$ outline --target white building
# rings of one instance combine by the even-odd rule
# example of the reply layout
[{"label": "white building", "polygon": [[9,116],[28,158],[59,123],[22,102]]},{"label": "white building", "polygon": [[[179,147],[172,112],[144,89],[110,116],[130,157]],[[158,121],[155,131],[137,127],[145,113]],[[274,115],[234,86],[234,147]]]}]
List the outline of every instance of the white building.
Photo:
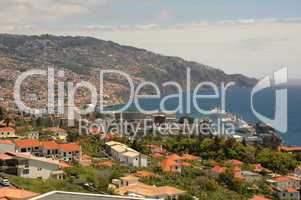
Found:
[{"label": "white building", "polygon": [[11,157],[10,160],[16,160],[19,162],[13,162],[17,165],[13,166],[8,166],[10,167],[14,167],[11,169],[15,169],[16,174],[15,175],[25,178],[29,178],[34,179],[36,178],[41,179],[47,179],[51,178],[58,179],[63,179],[64,177],[64,173],[61,169],[65,166],[62,164],[57,160],[48,159],[43,157],[35,157],[28,153],[14,153],[8,152],[10,153],[6,153],[6,155]]},{"label": "white building", "polygon": [[106,143],[106,148],[108,152],[114,159],[119,161],[119,162],[123,163],[137,167],[147,167],[148,163],[148,157],[131,148],[124,144],[118,142],[112,141]]},{"label": "white building", "polygon": [[13,128],[9,127],[2,127],[4,128],[0,128],[0,138],[17,138],[17,134],[16,136],[15,131]]},{"label": "white building", "polygon": [[59,153],[61,158],[66,161],[76,160],[80,160],[82,158],[82,154],[81,147],[80,145],[73,143],[68,143],[66,144],[60,144],[59,147]]},{"label": "white building", "polygon": [[10,140],[0,140],[0,152],[15,152],[16,147],[15,146],[14,142]]},{"label": "white building", "polygon": [[277,196],[278,194],[279,199],[288,200],[300,200],[300,192],[298,191],[294,188],[285,188],[287,189],[282,189],[277,191]]}]

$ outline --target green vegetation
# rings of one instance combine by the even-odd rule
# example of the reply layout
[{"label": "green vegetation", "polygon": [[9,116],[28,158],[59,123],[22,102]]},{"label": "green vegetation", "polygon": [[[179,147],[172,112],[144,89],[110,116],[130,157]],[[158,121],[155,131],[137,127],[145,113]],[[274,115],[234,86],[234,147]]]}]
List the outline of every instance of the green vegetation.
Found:
[{"label": "green vegetation", "polygon": [[286,153],[278,152],[274,151],[270,149],[264,149],[258,154],[257,159],[257,161],[263,165],[263,166],[272,170],[279,173],[286,174],[291,170],[292,170],[297,167],[298,163],[296,158],[294,155]]},{"label": "green vegetation", "polygon": [[209,200],[227,199],[225,200],[240,199],[245,200],[251,194],[243,191],[239,193],[235,191],[232,191],[220,184],[218,181],[205,171],[197,168],[186,167],[181,174],[160,173],[160,177],[156,178],[143,178],[141,181],[147,184],[161,186],[168,185],[176,187],[187,191],[187,195],[184,197],[187,199],[191,198],[191,196],[195,196],[202,200]]},{"label": "green vegetation", "polygon": [[293,170],[298,164],[297,157],[294,155],[286,153],[282,153],[275,150],[265,148],[248,146],[241,142],[239,142],[234,139],[216,138],[218,137],[212,138],[197,139],[195,138],[185,138],[180,140],[175,137],[168,139],[165,144],[168,151],[178,153],[188,153],[193,154],[199,156],[204,159],[211,159],[221,161],[232,159],[236,159],[245,162],[246,164],[250,164],[261,163],[265,167],[273,171],[278,173],[285,174],[291,170]]},{"label": "green vegetation", "polygon": [[84,137],[79,137],[78,140],[82,148],[83,153],[93,157],[104,157],[104,154],[102,153],[101,146],[103,145],[103,141],[100,141],[100,140],[98,136],[86,136]]},{"label": "green vegetation", "polygon": [[[149,149],[144,145],[149,144],[162,145],[168,152],[180,154],[187,153],[201,157],[203,161],[190,161],[192,166],[182,168],[182,174],[162,172],[158,164],[159,159],[152,158],[149,166],[143,169],[155,173],[160,177],[142,178],[141,181],[147,184],[161,186],[166,185],[173,186],[188,192],[179,199],[188,200],[197,197],[201,200],[226,200],[238,199],[245,200],[257,194],[261,194],[274,199],[274,197],[265,181],[258,181],[251,183],[235,178],[232,166],[227,164],[228,159],[236,159],[244,162],[242,169],[251,170],[253,164],[260,163],[265,167],[279,173],[285,174],[296,167],[298,163],[295,155],[278,152],[274,150],[261,147],[252,147],[233,139],[221,138],[188,138],[181,135],[178,136],[162,138],[149,136],[140,140],[131,141],[126,138],[119,138],[118,140],[145,154],[150,154]],[[136,172],[138,168],[115,164],[110,168],[99,168],[96,166],[85,167],[78,164],[65,170],[66,176],[64,180],[47,180],[47,181],[28,179],[24,179],[17,177],[11,177],[10,181],[20,187],[36,192],[42,193],[53,190],[77,191],[84,192],[103,193],[107,194],[112,193],[108,187],[113,178],[118,178]],[[81,144],[84,153],[94,157],[100,158],[104,156],[101,150],[103,143],[97,136],[80,136],[75,139]],[[228,170],[224,173],[216,177],[211,174],[210,169],[214,165],[211,160],[221,165],[227,166]]]},{"label": "green vegetation", "polygon": [[85,189],[75,184],[73,184],[65,180],[55,180],[51,179],[47,180],[35,179],[30,179],[13,176],[12,175],[9,179],[10,182],[24,189],[38,193],[45,193],[50,191],[57,190],[75,192],[88,192]]}]

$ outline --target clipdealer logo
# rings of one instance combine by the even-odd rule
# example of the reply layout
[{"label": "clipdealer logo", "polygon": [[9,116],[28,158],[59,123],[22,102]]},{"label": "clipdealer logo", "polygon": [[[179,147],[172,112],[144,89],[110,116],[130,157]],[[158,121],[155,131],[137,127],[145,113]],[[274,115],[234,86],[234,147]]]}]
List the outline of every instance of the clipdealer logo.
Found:
[{"label": "clipdealer logo", "polygon": [[288,120],[287,111],[288,103],[287,101],[288,97],[287,92],[287,88],[276,89],[275,100],[275,114],[273,119],[267,117],[261,114],[255,110],[254,105],[254,97],[256,93],[265,89],[275,86],[282,86],[288,83],[288,69],[284,68],[274,73],[274,75],[272,79],[268,76],[265,77],[258,82],[252,90],[251,93],[251,109],[254,115],[262,122],[271,126],[278,131],[282,132],[283,133],[287,132],[288,128]]},{"label": "clipdealer logo", "polygon": [[[99,104],[100,111],[106,113],[123,112],[127,110],[133,103],[139,112],[148,114],[160,112],[188,113],[193,109],[204,115],[211,115],[213,111],[203,110],[198,103],[198,99],[213,99],[220,100],[221,111],[226,111],[226,97],[227,91],[230,87],[235,85],[234,81],[226,84],[223,81],[219,87],[214,82],[200,82],[193,90],[191,87],[191,71],[187,67],[187,74],[186,87],[183,89],[179,83],[171,81],[163,83],[162,87],[174,87],[178,91],[174,94],[168,95],[163,97],[160,91],[160,87],[152,82],[143,82],[136,86],[130,75],[118,70],[100,70],[100,89],[99,94],[100,98],[99,103],[97,99],[98,93],[96,88],[90,82],[84,81],[75,84],[71,82],[57,82],[57,98],[57,114],[64,114],[65,101],[65,86],[67,86],[67,107],[68,125],[73,126],[75,118],[83,114],[88,114],[95,111],[96,104]],[[262,122],[270,125],[277,130],[281,132],[287,132],[287,88],[276,90],[275,117],[271,119],[261,114],[255,109],[254,102],[254,98],[256,93],[264,89],[288,83],[287,82],[287,67],[274,73],[273,82],[268,76],[259,81],[252,89],[251,94],[251,109],[254,115]],[[47,114],[56,114],[54,110],[55,106],[55,90],[54,69],[50,68],[46,70],[33,69],[22,73],[16,80],[14,88],[14,95],[15,103],[20,111],[35,115],[41,114],[41,110],[28,107],[21,99],[21,86],[23,81],[34,75],[47,76],[48,88]],[[104,78],[105,74],[114,74],[123,77],[127,80],[129,87],[129,98],[127,103],[121,108],[116,111],[104,109],[103,101],[104,87]],[[84,108],[77,108],[75,105],[75,95],[78,89],[83,87],[90,91],[91,95],[91,106]],[[144,109],[139,103],[140,98],[160,98],[160,108],[149,111]],[[173,110],[166,109],[166,100],[178,98],[178,106]],[[144,87],[152,87],[156,94],[152,95],[144,95],[140,94]],[[209,95],[199,93],[205,88],[210,89],[213,93]],[[64,76],[64,71],[60,70],[56,75],[62,79]],[[184,91],[190,92],[192,96],[188,95],[184,97]],[[184,99],[186,98],[187,105],[183,105]]]}]

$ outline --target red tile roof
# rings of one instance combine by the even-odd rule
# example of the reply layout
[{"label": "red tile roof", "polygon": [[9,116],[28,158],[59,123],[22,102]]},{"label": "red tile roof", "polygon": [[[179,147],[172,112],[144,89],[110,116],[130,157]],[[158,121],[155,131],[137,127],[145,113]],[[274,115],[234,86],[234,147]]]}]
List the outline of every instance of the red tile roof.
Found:
[{"label": "red tile roof", "polygon": [[297,147],[293,146],[281,146],[280,149],[280,151],[287,152],[297,152],[301,151],[301,147],[295,146]]},{"label": "red tile roof", "polygon": [[0,188],[0,198],[15,199],[26,199],[31,198],[38,195],[39,194],[35,193],[29,191],[17,189],[5,187],[4,188]]},{"label": "red tile roof", "polygon": [[40,146],[40,142],[38,140],[32,139],[26,139],[22,140],[15,140],[15,143],[17,147],[22,148],[38,147]]},{"label": "red tile roof", "polygon": [[0,153],[0,160],[7,160],[12,158],[13,157],[4,153]]},{"label": "red tile roof", "polygon": [[64,169],[69,168],[72,166],[70,165],[64,161],[60,160],[59,163],[61,168]]},{"label": "red tile roof", "polygon": [[221,173],[225,173],[227,169],[226,167],[222,167],[218,165],[216,165],[210,170],[214,173],[221,174]]},{"label": "red tile roof", "polygon": [[230,160],[230,163],[234,166],[239,166],[243,164],[244,163],[238,160]]},{"label": "red tile roof", "polygon": [[286,188],[286,191],[289,193],[293,193],[298,192],[295,188],[291,187],[287,187],[289,188]]},{"label": "red tile roof", "polygon": [[4,128],[0,128],[0,132],[16,132],[14,131],[16,130],[11,127],[2,127]]},{"label": "red tile roof", "polygon": [[174,154],[167,156],[160,164],[162,171],[169,172],[177,172],[176,167],[178,166],[182,166],[181,163],[182,163],[181,161],[181,157],[175,154]]},{"label": "red tile roof", "polygon": [[274,181],[279,182],[288,182],[292,179],[286,176],[280,176],[282,177],[277,177],[273,179]]},{"label": "red tile roof", "polygon": [[60,145],[59,147],[59,143],[58,145],[55,141],[43,141],[45,142],[41,142],[41,144],[42,148],[48,150],[52,150],[59,149]]},{"label": "red tile roof", "polygon": [[61,144],[59,145],[59,149],[64,152],[71,152],[80,151],[80,146],[78,144],[74,143],[70,143],[66,144]]},{"label": "red tile roof", "polygon": [[9,140],[0,140],[0,144],[14,144],[13,141]]}]

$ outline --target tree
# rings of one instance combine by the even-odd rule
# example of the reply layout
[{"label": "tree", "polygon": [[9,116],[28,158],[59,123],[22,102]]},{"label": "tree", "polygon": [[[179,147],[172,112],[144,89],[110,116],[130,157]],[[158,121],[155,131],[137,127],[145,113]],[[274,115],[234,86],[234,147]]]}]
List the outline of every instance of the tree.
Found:
[{"label": "tree", "polygon": [[267,149],[263,149],[258,155],[257,158],[257,162],[262,164],[265,167],[279,173],[285,174],[294,169],[298,164],[298,163],[295,157],[291,154],[274,151],[266,148]]}]

